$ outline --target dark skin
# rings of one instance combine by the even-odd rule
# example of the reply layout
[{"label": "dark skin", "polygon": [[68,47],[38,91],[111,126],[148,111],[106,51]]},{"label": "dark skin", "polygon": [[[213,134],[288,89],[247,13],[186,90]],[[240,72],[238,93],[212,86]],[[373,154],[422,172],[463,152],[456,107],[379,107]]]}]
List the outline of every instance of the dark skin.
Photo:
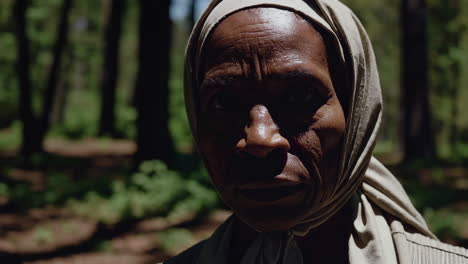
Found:
[{"label": "dark skin", "polygon": [[[238,12],[230,16],[218,25],[208,40],[203,52],[199,115],[198,144],[216,188],[225,202],[233,209],[240,220],[236,222],[230,261],[237,264],[257,231],[279,231],[288,230],[311,216],[311,209],[332,192],[337,180],[337,168],[345,127],[345,117],[330,74],[327,50],[322,36],[310,23],[291,12],[273,8],[257,8]],[[304,237],[297,237],[296,240],[303,253],[305,263],[344,263],[347,258],[347,240],[349,233],[350,216],[347,210],[343,210]]]}]

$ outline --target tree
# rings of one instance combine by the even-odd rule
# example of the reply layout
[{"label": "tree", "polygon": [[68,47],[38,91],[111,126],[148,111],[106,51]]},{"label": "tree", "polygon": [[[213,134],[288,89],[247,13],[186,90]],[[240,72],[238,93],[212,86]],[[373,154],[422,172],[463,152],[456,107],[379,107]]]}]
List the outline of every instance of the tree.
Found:
[{"label": "tree", "polygon": [[120,44],[121,29],[123,12],[125,4],[125,0],[112,0],[111,5],[111,9],[106,28],[105,35],[105,50],[103,68],[101,86],[101,107],[99,127],[99,134],[103,135],[107,134],[112,136],[116,136],[115,123],[115,112],[116,90],[118,75],[119,50]]},{"label": "tree", "polygon": [[72,0],[64,0],[62,5],[61,14],[57,30],[57,34],[53,49],[53,55],[54,53],[52,64],[49,70],[47,85],[46,91],[45,91],[40,120],[40,124],[38,133],[39,135],[39,140],[41,145],[50,127],[51,123],[51,115],[58,84],[60,70],[62,62],[62,55],[68,40],[68,31],[69,19],[68,19],[72,4]]},{"label": "tree", "polygon": [[190,0],[189,12],[188,17],[190,25],[190,29],[192,29],[194,26],[196,22],[196,12],[197,0]]},{"label": "tree", "polygon": [[20,114],[23,125],[22,135],[23,139],[21,152],[27,159],[31,154],[43,151],[42,143],[50,126],[51,114],[58,80],[62,54],[67,41],[68,31],[68,18],[71,7],[72,0],[64,0],[57,32],[57,36],[53,50],[53,60],[49,71],[47,85],[43,100],[42,111],[39,117],[36,117],[33,112],[31,103],[32,99],[32,87],[30,75],[30,65],[29,40],[26,31],[26,11],[28,7],[28,0],[19,0],[15,2],[14,10],[14,14],[16,22],[16,37],[18,45],[17,54],[18,59],[17,66],[17,70],[19,79],[20,95]]},{"label": "tree", "polygon": [[431,51],[430,55],[431,61],[431,85],[433,90],[434,96],[433,100],[440,110],[435,116],[437,132],[443,134],[446,130],[447,144],[451,147],[447,149],[453,155],[459,155],[457,146],[459,139],[459,125],[461,102],[460,97],[463,94],[459,87],[464,85],[462,78],[463,65],[467,59],[464,55],[463,38],[466,34],[467,26],[463,10],[463,3],[459,0],[454,0],[446,3],[441,3],[438,1],[433,1],[430,6],[429,13],[431,18],[429,26],[431,32],[430,36]]},{"label": "tree", "polygon": [[402,9],[402,18],[403,34],[402,39],[403,43],[402,74],[402,86],[403,132],[404,160],[412,160],[418,158],[433,158],[435,155],[435,147],[433,131],[432,131],[430,106],[429,102],[427,50],[426,24],[426,11],[425,0],[403,0]]},{"label": "tree", "polygon": [[168,121],[169,117],[168,108],[168,98],[169,94],[168,89],[170,42],[171,38],[171,23],[169,15],[170,0],[164,0],[157,1],[147,0],[140,0],[139,43],[138,69],[136,86],[135,99],[137,110],[137,150],[136,157],[137,163],[144,160],[155,159],[160,159],[170,164],[174,150],[173,143],[169,132]]},{"label": "tree", "polygon": [[32,100],[32,95],[31,91],[32,87],[30,73],[30,63],[29,40],[26,31],[26,11],[28,7],[28,0],[16,0],[14,6],[14,14],[16,27],[15,30],[15,34],[17,45],[17,63],[16,65],[18,77],[19,91],[20,89],[19,98],[19,106],[20,118],[23,124],[22,131],[22,144],[21,151],[24,156],[28,156],[33,153],[41,150],[42,148],[36,133],[37,121],[34,115],[31,102]]}]

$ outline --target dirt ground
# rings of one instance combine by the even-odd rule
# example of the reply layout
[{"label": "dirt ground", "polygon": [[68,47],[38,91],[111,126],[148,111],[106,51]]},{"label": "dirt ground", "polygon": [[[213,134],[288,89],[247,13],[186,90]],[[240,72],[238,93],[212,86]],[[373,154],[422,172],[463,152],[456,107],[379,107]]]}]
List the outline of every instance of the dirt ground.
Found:
[{"label": "dirt ground", "polygon": [[[61,263],[112,264],[125,264],[132,263],[136,264],[157,263],[165,260],[208,236],[231,214],[227,211],[216,211],[204,217],[195,217],[190,215],[171,221],[161,218],[148,219],[130,223],[123,223],[116,226],[105,226],[87,218],[61,208],[52,207],[31,209],[24,211],[4,207],[6,201],[0,201],[0,263],[57,264]],[[102,177],[116,167],[124,165],[130,166],[132,156],[136,148],[134,142],[122,140],[113,140],[109,142],[92,139],[88,139],[78,142],[73,142],[62,140],[47,140],[45,146],[47,154],[74,161],[71,166],[64,165],[63,171],[73,177]],[[46,180],[43,172],[37,170],[17,169],[10,169],[7,176],[10,180],[30,183],[33,189],[39,191],[44,188]],[[162,247],[160,233],[169,228],[187,228],[193,233],[187,242],[182,241],[170,249]],[[1,158],[10,159],[17,154],[13,151],[0,153]]]},{"label": "dirt ground", "polygon": [[[117,263],[127,264],[132,263],[138,264],[157,263],[166,259],[189,247],[193,244],[206,238],[230,215],[230,211],[216,211],[205,217],[197,219],[184,219],[176,223],[169,223],[162,218],[150,219],[130,224],[130,226],[104,230],[99,228],[95,222],[62,213],[57,210],[45,210],[36,210],[27,215],[0,214],[0,229],[2,233],[0,240],[0,263],[58,264],[63,263],[84,263],[88,264]],[[193,235],[187,243],[181,242],[178,246],[168,251],[162,248],[158,235],[167,228],[181,226],[191,230]],[[101,246],[96,247],[93,243],[96,239],[100,239]]]}]

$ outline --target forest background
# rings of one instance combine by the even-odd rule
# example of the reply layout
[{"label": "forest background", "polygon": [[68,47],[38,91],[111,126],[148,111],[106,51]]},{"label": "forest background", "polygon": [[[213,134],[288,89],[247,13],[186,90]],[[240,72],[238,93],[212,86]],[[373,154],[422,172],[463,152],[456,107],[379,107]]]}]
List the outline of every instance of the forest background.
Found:
[{"label": "forest background", "polygon": [[[196,153],[186,117],[183,99],[183,72],[184,50],[190,29],[208,1],[182,0],[135,1],[120,0],[0,0],[0,263],[59,263],[72,261],[87,263],[153,263],[167,258],[208,235],[229,213],[212,188],[207,174]],[[468,0],[453,0],[446,2],[435,0],[343,0],[363,22],[373,43],[379,68],[384,98],[384,120],[375,153],[402,181],[416,207],[424,216],[433,231],[445,242],[468,247],[468,119],[465,115],[468,107]]]}]

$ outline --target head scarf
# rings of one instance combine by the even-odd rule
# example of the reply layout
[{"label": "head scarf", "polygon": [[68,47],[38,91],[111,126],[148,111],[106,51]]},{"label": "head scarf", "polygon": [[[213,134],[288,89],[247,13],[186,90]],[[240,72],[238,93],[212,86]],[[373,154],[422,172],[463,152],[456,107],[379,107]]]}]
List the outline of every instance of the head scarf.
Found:
[{"label": "head scarf", "polygon": [[[186,52],[185,75],[185,97],[188,116],[195,139],[197,139],[198,124],[197,120],[198,106],[199,70],[203,47],[213,30],[223,19],[238,11],[251,8],[270,7],[288,10],[297,14],[319,26],[333,38],[349,78],[346,90],[349,99],[347,112],[346,129],[338,173],[338,181],[333,192],[322,196],[312,210],[311,217],[294,227],[288,236],[260,233],[246,254],[242,263],[303,263],[297,247],[291,238],[292,234],[304,235],[311,229],[325,222],[351,200],[355,206],[355,216],[352,233],[349,239],[349,252],[350,263],[396,263],[396,252],[391,233],[391,221],[397,221],[415,232],[430,237],[434,237],[427,227],[423,219],[413,206],[399,182],[382,164],[372,157],[372,153],[382,115],[382,104],[381,91],[375,57],[370,41],[365,30],[352,11],[337,0],[214,0],[203,14],[192,32]],[[220,241],[228,241],[230,226],[229,221],[213,235],[211,240],[216,241],[212,246],[207,245],[201,255],[199,263],[223,263],[223,252],[229,249]],[[281,254],[282,260],[277,259]]]}]

